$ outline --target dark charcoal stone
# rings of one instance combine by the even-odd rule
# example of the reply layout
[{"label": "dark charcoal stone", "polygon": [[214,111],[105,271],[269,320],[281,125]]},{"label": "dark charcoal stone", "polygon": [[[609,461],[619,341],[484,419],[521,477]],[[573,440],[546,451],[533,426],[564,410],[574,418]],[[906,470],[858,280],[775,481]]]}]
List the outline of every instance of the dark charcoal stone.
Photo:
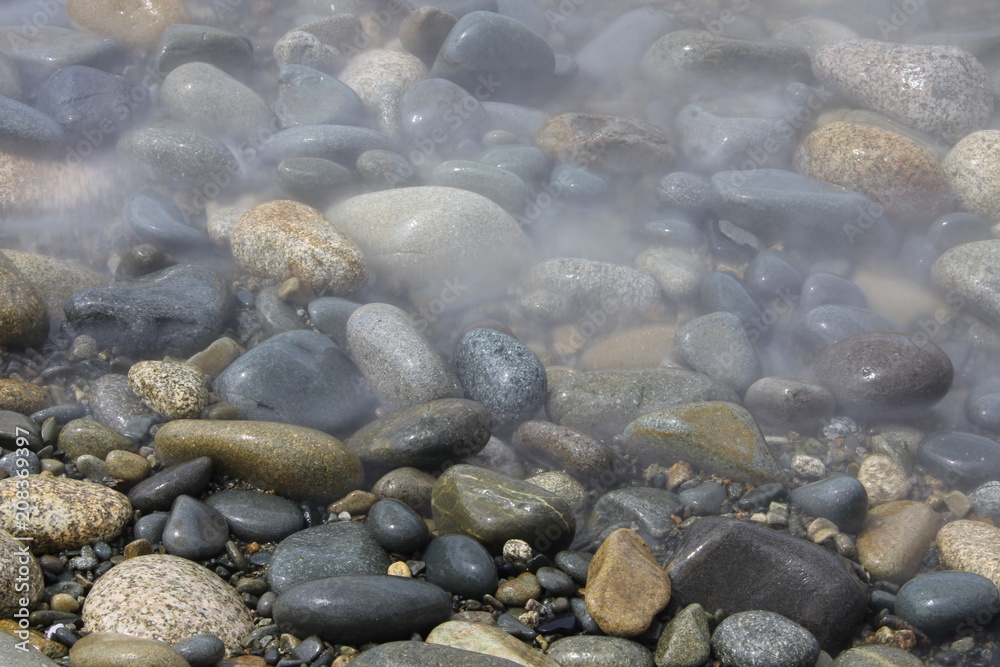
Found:
[{"label": "dark charcoal stone", "polygon": [[498,584],[497,571],[491,556],[479,542],[465,535],[451,534],[439,536],[430,542],[422,557],[426,567],[426,577],[427,581],[464,598],[481,599],[485,594],[496,594]]},{"label": "dark charcoal stone", "polygon": [[[387,571],[390,561],[388,554],[373,537],[370,530],[365,524],[347,521],[324,524],[298,532],[284,539],[275,550],[266,576],[271,589],[279,595],[297,584],[312,580],[343,575],[360,575],[383,574]],[[299,636],[308,636],[311,631]]]},{"label": "dark charcoal stone", "polygon": [[863,485],[855,478],[848,476],[830,478],[798,487],[789,494],[790,502],[809,516],[829,519],[842,531],[853,534],[859,533],[867,517],[868,503],[868,495]]},{"label": "dark charcoal stone", "polygon": [[218,492],[208,497],[205,502],[226,518],[230,531],[237,538],[244,541],[270,542],[281,540],[305,527],[302,514],[298,507],[289,500],[277,495],[258,492],[253,490],[230,489]]},{"label": "dark charcoal stone", "polygon": [[135,485],[128,493],[128,497],[133,507],[145,513],[169,510],[175,499],[181,495],[200,497],[211,478],[213,467],[211,457],[200,457],[195,459],[168,467]]}]

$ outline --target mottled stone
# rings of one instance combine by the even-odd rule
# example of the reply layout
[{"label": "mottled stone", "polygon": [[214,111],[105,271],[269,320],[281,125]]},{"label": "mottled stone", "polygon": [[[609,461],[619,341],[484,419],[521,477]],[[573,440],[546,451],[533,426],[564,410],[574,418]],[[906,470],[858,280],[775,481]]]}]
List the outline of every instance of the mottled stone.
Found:
[{"label": "mottled stone", "polygon": [[[674,343],[675,327],[670,324],[654,324],[615,332],[607,337],[601,337],[588,343],[580,355],[576,367],[585,371],[630,368],[655,368],[668,361],[675,359],[676,351]],[[556,352],[559,357],[567,356],[576,350],[580,337],[571,335],[568,345],[556,343]]]},{"label": "mottled stone", "polygon": [[592,665],[601,665],[605,667],[653,667],[653,658],[649,650],[637,642],[623,638],[585,635],[575,635],[558,639],[549,645],[547,655],[558,662],[563,667],[584,667]]},{"label": "mottled stone", "polygon": [[433,6],[423,6],[418,8],[407,16],[400,25],[399,34],[400,43],[405,49],[425,62],[431,64],[436,57],[451,30],[457,22],[457,18],[446,11]]},{"label": "mottled stone", "polygon": [[859,561],[874,579],[891,581],[898,584],[908,581],[917,572],[928,549],[933,542],[940,525],[940,518],[928,505],[914,501],[903,501],[886,502],[869,511],[867,523],[856,540]]},{"label": "mottled stone", "polygon": [[87,595],[82,612],[85,630],[89,632],[115,632],[140,638],[153,639],[169,643],[179,642],[199,633],[215,634],[224,641],[229,650],[236,650],[241,639],[253,630],[251,615],[235,590],[213,572],[189,560],[175,556],[153,554],[129,559],[112,568],[96,582]]},{"label": "mottled stone", "polygon": [[31,542],[17,540],[8,532],[0,529],[0,592],[0,618],[13,618],[14,613],[25,608],[32,608],[41,599],[44,592],[45,582],[38,562],[31,552]]},{"label": "mottled stone", "polygon": [[1000,130],[983,130],[968,134],[963,138],[949,151],[942,164],[958,200],[967,211],[995,222],[1000,220],[1000,189],[996,184],[996,177],[1000,165]]},{"label": "mottled stone", "polygon": [[73,460],[85,454],[96,456],[102,459],[115,450],[133,451],[134,446],[131,440],[113,429],[92,419],[83,418],[70,421],[60,430],[58,438],[58,449],[66,454],[68,459]]},{"label": "mottled stone", "polygon": [[653,619],[669,603],[671,587],[667,573],[656,560],[643,538],[635,530],[619,529],[609,535],[596,553],[589,567],[586,588],[587,609],[603,631],[611,636],[630,637],[639,635],[647,630]]},{"label": "mottled stone", "polygon": [[39,346],[45,340],[49,325],[45,303],[41,295],[4,253],[0,252],[0,324],[0,343],[14,347]]},{"label": "mottled stone", "polygon": [[576,430],[541,420],[535,420],[522,423],[513,434],[509,445],[522,456],[539,460],[559,468],[585,481],[596,479],[603,473],[612,469],[615,459],[613,452],[602,443]]},{"label": "mottled stone", "polygon": [[111,38],[131,48],[142,49],[150,49],[156,46],[164,30],[172,24],[193,22],[182,0],[145,0],[140,3],[129,2],[122,0],[68,0],[66,10],[70,19],[76,26]]},{"label": "mottled stone", "polygon": [[665,627],[658,640],[654,657],[657,667],[701,667],[711,656],[710,634],[707,620],[708,616],[700,604],[692,603],[680,610]]},{"label": "mottled stone", "polygon": [[190,667],[189,663],[168,644],[156,640],[132,637],[127,635],[109,632],[97,632],[83,637],[70,648],[70,659],[73,665],[81,667],[128,667],[137,663],[152,667]]},{"label": "mottled stone", "polygon": [[289,64],[280,69],[278,96],[274,106],[275,113],[283,127],[324,124],[341,125],[363,125],[365,110],[363,104],[354,91],[334,77],[307,66],[295,64]]},{"label": "mottled stone", "polygon": [[372,486],[372,491],[380,498],[391,498],[401,501],[418,512],[421,516],[429,518],[431,514],[431,499],[435,478],[428,473],[411,467],[401,467],[387,473],[378,479]]},{"label": "mottled stone", "polygon": [[986,128],[993,111],[993,96],[990,92],[984,67],[972,54],[951,46],[906,45],[874,40],[850,40],[832,44],[818,50],[813,61],[813,69],[817,77],[845,94],[857,104],[949,141],[957,141],[970,132]]},{"label": "mottled stone", "polygon": [[293,29],[276,41],[272,52],[275,62],[279,69],[296,65],[308,67],[315,70],[331,74],[335,73],[345,65],[345,56],[340,50],[333,46],[324,43],[317,36],[303,30]]},{"label": "mottled stone", "polygon": [[131,485],[139,482],[147,478],[151,470],[151,464],[149,460],[133,452],[120,449],[116,449],[107,454],[105,460],[105,470],[108,476],[123,480]]},{"label": "mottled stone", "polygon": [[662,128],[641,120],[618,116],[607,116],[576,113],[567,113],[549,117],[539,129],[534,144],[557,162],[574,164],[610,173],[663,171],[669,169],[674,163],[675,153],[670,136]]},{"label": "mottled stone", "polygon": [[177,188],[195,188],[201,196],[206,187],[210,193],[215,188],[221,188],[220,183],[229,185],[240,171],[240,164],[225,142],[209,134],[182,126],[170,125],[139,128],[126,132],[117,145],[117,153],[130,161],[130,167],[136,168],[140,174],[154,182],[164,183]]},{"label": "mottled stone", "polygon": [[936,218],[952,210],[951,188],[944,170],[932,154],[911,139],[873,126],[846,122],[836,122],[825,125],[809,134],[798,147],[795,156],[795,168],[799,173],[862,193],[883,206],[888,217],[904,228],[922,231]]},{"label": "mottled stone", "polygon": [[439,644],[499,658],[504,658],[523,667],[559,667],[559,663],[496,626],[460,621],[447,621],[434,628],[425,638],[428,643]]},{"label": "mottled stone", "polygon": [[820,647],[815,637],[801,626],[779,614],[770,611],[750,610],[730,615],[720,623],[712,637],[712,645],[715,655],[725,664],[737,667],[757,667],[761,665],[781,665],[785,667],[814,667],[820,652]]},{"label": "mottled stone", "polygon": [[185,362],[161,361],[144,361],[134,364],[130,369],[128,375],[129,386],[143,401],[149,407],[167,419],[183,419],[196,418],[208,404],[207,378],[201,370]]},{"label": "mottled stone", "polygon": [[858,474],[858,480],[865,487],[869,500],[869,507],[875,507],[884,503],[905,499],[909,494],[911,487],[905,470],[895,458],[885,454],[875,454],[864,459]]},{"label": "mottled stone", "polygon": [[935,539],[944,566],[949,569],[981,574],[1000,588],[1000,529],[982,522],[966,520],[958,520],[946,524],[939,530]]},{"label": "mottled stone", "polygon": [[22,380],[8,379],[0,379],[0,410],[17,412],[26,415],[30,415],[47,407],[50,401],[49,393],[47,389]]},{"label": "mottled stone", "polygon": [[257,205],[241,216],[232,230],[231,243],[236,261],[247,271],[279,281],[295,276],[317,291],[326,291],[335,296],[351,296],[365,285],[367,278],[367,269],[364,256],[359,248],[318,211],[303,204],[286,200],[279,200]]},{"label": "mottled stone", "polygon": [[244,480],[266,489],[273,489],[284,496],[330,502],[361,486],[363,475],[362,462],[337,439],[320,431],[295,425],[258,421],[175,420],[158,429],[155,440],[156,452],[167,465],[206,456],[212,459],[216,469],[226,475]]},{"label": "mottled stone", "polygon": [[164,107],[173,118],[187,125],[214,135],[228,137],[238,142],[253,141],[262,130],[269,132],[276,129],[272,122],[273,114],[260,96],[250,88],[214,65],[202,62],[191,62],[177,66],[163,80],[159,88],[159,98]]},{"label": "mottled stone", "polygon": [[50,329],[56,326],[65,319],[64,306],[71,295],[83,289],[105,285],[110,281],[109,277],[77,263],[13,249],[6,249],[2,251],[21,273],[35,288],[45,303],[50,322]]},{"label": "mottled stone", "polygon": [[567,547],[575,536],[576,524],[572,511],[566,501],[552,493],[536,486],[487,469],[460,463],[451,467],[440,476],[435,484],[432,499],[432,509],[437,528],[442,531],[463,533],[475,538],[492,550],[499,551],[508,539],[521,539],[532,545],[537,551],[554,553]]},{"label": "mottled stone", "polygon": [[132,515],[132,506],[123,494],[100,484],[62,477],[58,478],[40,475],[30,475],[24,478],[18,477],[0,480],[0,529],[5,530],[15,537],[31,537],[30,547],[34,553],[50,553],[77,548],[100,540],[110,542],[119,535]]},{"label": "mottled stone", "polygon": [[995,325],[1000,323],[1000,278],[995,271],[996,262],[1000,260],[1000,240],[987,240],[960,245],[945,251],[933,265],[932,276],[934,283],[941,289],[947,292],[947,299],[950,306],[956,309],[966,307]]},{"label": "mottled stone", "polygon": [[675,345],[679,359],[691,369],[727,384],[739,395],[743,395],[760,376],[762,371],[757,351],[739,318],[731,312],[715,312],[691,320],[680,326],[675,333]]},{"label": "mottled stone", "polygon": [[389,136],[393,136],[397,133],[399,104],[405,90],[427,76],[427,68],[419,58],[405,52],[376,49],[371,49],[356,54],[350,60],[338,76],[341,81],[355,91],[363,103],[376,127]]},{"label": "mottled stone", "polygon": [[803,433],[809,433],[817,428],[821,420],[832,416],[835,403],[833,395],[825,388],[814,383],[794,378],[776,377],[765,377],[756,381],[748,388],[744,397],[744,405],[753,415],[755,419],[765,431],[786,432],[790,429]]},{"label": "mottled stone", "polygon": [[919,667],[924,664],[922,660],[908,651],[888,646],[874,645],[853,648],[842,653],[831,663],[829,667]]},{"label": "mottled stone", "polygon": [[666,467],[683,460],[708,473],[756,484],[783,480],[784,476],[776,464],[752,415],[738,404],[720,401],[709,401],[683,404],[646,413],[629,424],[624,431],[624,449],[628,454],[637,458],[642,466],[655,464]]},{"label": "mottled stone", "polygon": [[483,667],[515,667],[518,663],[503,658],[448,646],[417,641],[397,641],[379,644],[365,651],[352,660],[355,667],[422,667],[426,665],[433,665],[437,667],[459,667],[463,665],[474,664]]}]

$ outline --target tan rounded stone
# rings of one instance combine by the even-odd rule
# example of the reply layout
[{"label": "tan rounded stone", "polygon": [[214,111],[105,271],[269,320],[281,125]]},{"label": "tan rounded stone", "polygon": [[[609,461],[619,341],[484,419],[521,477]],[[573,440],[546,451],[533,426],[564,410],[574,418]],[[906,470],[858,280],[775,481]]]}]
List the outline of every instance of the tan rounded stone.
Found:
[{"label": "tan rounded stone", "polygon": [[[0,529],[0,618],[7,618],[23,607],[33,607],[42,597],[45,585],[41,569],[38,562],[30,551],[30,542],[16,540],[11,534]],[[22,587],[27,586],[26,590],[18,591],[15,587],[18,583]],[[27,601],[28,605],[21,605],[22,600]]]},{"label": "tan rounded stone", "polygon": [[152,49],[157,45],[164,30],[171,25],[179,23],[192,23],[191,18],[182,0],[67,0],[66,11],[71,21],[78,27],[114,39],[131,48]]},{"label": "tan rounded stone", "polygon": [[175,419],[196,418],[208,403],[207,377],[198,367],[182,362],[149,360],[136,363],[129,369],[128,382],[131,389],[148,407],[169,420]]},{"label": "tan rounded stone", "polygon": [[591,560],[588,572],[585,598],[587,609],[602,630],[611,636],[630,637],[639,635],[647,630],[655,615],[665,608],[670,599],[671,585],[667,573],[658,563],[644,540],[636,531],[622,527],[609,535]]},{"label": "tan rounded stone", "polygon": [[904,583],[915,575],[940,526],[940,516],[924,503],[903,500],[885,503],[873,508],[868,514],[867,521],[856,542],[859,561],[875,580],[888,580],[898,584]]},{"label": "tan rounded stone", "polygon": [[579,369],[585,371],[622,368],[642,368],[659,367],[665,361],[675,360],[674,336],[675,326],[665,324],[655,324],[648,326],[626,330],[595,342],[584,350],[577,365]]},{"label": "tan rounded stone", "polygon": [[426,642],[456,648],[506,659],[513,663],[527,667],[559,667],[559,663],[494,625],[461,621],[447,621],[434,628],[426,638]]},{"label": "tan rounded stone", "polygon": [[931,153],[909,138],[874,126],[847,122],[834,122],[821,127],[808,135],[799,146],[794,159],[794,170],[807,176],[832,183],[864,194],[884,207],[889,218],[910,229],[925,231],[930,222],[953,209],[950,184],[943,169]]},{"label": "tan rounded stone", "polygon": [[74,293],[92,287],[102,286],[111,282],[109,277],[79,264],[32,253],[9,249],[3,251],[21,273],[36,289],[45,303],[51,326],[56,326],[65,319],[64,307],[67,300]]},{"label": "tan rounded stone", "polygon": [[994,222],[1000,222],[1000,130],[981,130],[967,135],[956,144],[944,159],[942,166],[950,181],[952,189],[963,207],[970,212]]},{"label": "tan rounded stone", "polygon": [[959,520],[948,523],[937,532],[936,541],[945,568],[979,574],[989,579],[1000,588],[1000,528],[976,521]]},{"label": "tan rounded stone", "polygon": [[49,323],[44,301],[38,292],[4,253],[0,251],[0,345],[11,347],[20,347],[37,346],[45,341],[48,331]]},{"label": "tan rounded stone", "polygon": [[151,469],[151,464],[147,459],[133,452],[122,450],[114,450],[105,457],[105,470],[108,475],[125,481],[134,484],[148,477]]},{"label": "tan rounded stone", "polygon": [[142,639],[115,633],[101,632],[88,635],[80,639],[70,650],[70,663],[76,667],[130,667],[140,664],[144,667],[190,667],[189,663],[166,643],[147,639]]},{"label": "tan rounded stone", "polygon": [[619,116],[597,115],[578,113],[566,113],[549,117],[538,130],[535,139],[535,145],[557,162],[574,164],[612,173],[668,170],[674,164],[675,154],[670,137],[662,128],[641,120]]},{"label": "tan rounded stone", "polygon": [[867,457],[862,463],[857,478],[865,488],[869,499],[869,507],[875,507],[884,503],[905,499],[909,494],[911,487],[905,471],[898,461],[886,455],[876,454]]},{"label": "tan rounded stone", "polygon": [[49,403],[50,397],[47,389],[24,381],[9,379],[0,379],[0,410],[7,410],[29,415],[46,407]]}]

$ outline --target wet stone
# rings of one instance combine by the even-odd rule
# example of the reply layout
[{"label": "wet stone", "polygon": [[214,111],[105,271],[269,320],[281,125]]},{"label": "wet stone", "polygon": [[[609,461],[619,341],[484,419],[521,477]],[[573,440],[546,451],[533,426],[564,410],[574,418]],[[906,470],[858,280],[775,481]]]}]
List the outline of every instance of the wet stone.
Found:
[{"label": "wet stone", "polygon": [[35,105],[38,110],[46,114],[62,126],[67,144],[79,154],[81,141],[95,149],[101,146],[111,146],[121,131],[132,122],[137,115],[145,110],[144,106],[130,98],[128,85],[122,78],[91,67],[75,65],[59,69],[48,78],[37,93]]},{"label": "wet stone", "polygon": [[422,517],[429,518],[431,514],[431,498],[435,478],[430,474],[411,467],[402,467],[391,471],[379,478],[372,486],[372,492],[382,499],[391,498],[401,501],[417,511]]},{"label": "wet stone", "polygon": [[658,640],[654,657],[657,667],[701,667],[711,656],[710,634],[707,620],[708,616],[700,604],[693,603],[680,610],[670,621],[663,630]]},{"label": "wet stone", "polygon": [[735,104],[731,106],[699,102],[688,105],[679,111],[676,122],[679,149],[687,157],[692,168],[702,172],[713,173],[730,169],[739,169],[748,161],[756,167],[781,168],[789,164],[794,147],[795,134],[788,131],[788,123],[782,116],[785,110],[778,105],[768,108],[762,104],[759,109]]},{"label": "wet stone", "polygon": [[[390,553],[410,554],[423,549],[430,538],[427,524],[413,508],[400,500],[389,498],[384,498],[375,503],[368,512],[366,523],[370,526],[373,537]],[[426,553],[424,557],[426,563]]]},{"label": "wet stone", "polygon": [[205,245],[208,240],[206,232],[187,223],[183,212],[170,199],[151,191],[141,191],[133,195],[126,204],[125,219],[131,229],[142,242],[152,244],[167,251],[176,252],[196,249]]},{"label": "wet stone", "polygon": [[115,450],[133,451],[134,446],[131,440],[118,432],[92,419],[83,418],[70,421],[60,430],[58,438],[58,449],[66,454],[68,459],[73,460],[85,454],[89,454],[102,459]]},{"label": "wet stone", "polygon": [[45,113],[23,103],[4,97],[0,97],[0,148],[6,151],[29,154],[52,152],[65,140],[65,134],[62,126]]},{"label": "wet stone", "polygon": [[754,381],[762,374],[761,365],[755,348],[738,317],[730,312],[716,312],[696,318],[679,327],[675,335],[675,344],[680,360],[690,368],[729,385],[738,395],[743,395]]},{"label": "wet stone", "polygon": [[670,516],[680,516],[683,512],[684,505],[677,493],[653,487],[635,487],[607,491],[594,504],[594,534],[601,534],[613,526],[635,524],[640,533],[654,539],[663,539],[676,526]]},{"label": "wet stone", "polygon": [[698,486],[680,491],[679,497],[686,510],[688,507],[694,516],[701,516],[722,514],[725,509],[723,503],[727,498],[726,488],[716,482],[704,482]]},{"label": "wet stone", "polygon": [[400,26],[399,37],[402,47],[428,64],[432,64],[451,30],[457,22],[457,18],[444,10],[433,6],[423,6],[417,8],[404,19]]},{"label": "wet stone", "polygon": [[162,534],[161,540],[168,553],[195,561],[208,559],[221,553],[229,536],[228,524],[224,516],[206,504],[189,496],[182,495],[177,497],[173,503]]},{"label": "wet stone", "polygon": [[496,567],[488,551],[477,541],[465,535],[450,534],[441,536],[432,540],[423,553],[422,558],[427,567],[426,580],[453,594],[474,599],[481,599],[484,595],[496,593],[498,581]]},{"label": "wet stone", "polygon": [[400,154],[385,150],[368,150],[359,156],[355,165],[355,169],[361,181],[370,191],[374,191],[413,186],[417,185],[416,171],[410,163]]},{"label": "wet stone", "polygon": [[277,164],[277,181],[282,190],[298,201],[320,209],[324,208],[334,201],[347,197],[357,189],[358,181],[352,172],[338,163],[320,158],[292,158]]},{"label": "wet stone", "polygon": [[530,202],[531,193],[527,186],[516,174],[481,162],[466,160],[449,160],[434,167],[429,173],[426,179],[427,186],[451,187],[471,191],[486,197],[499,205],[509,212],[516,215],[522,213]]},{"label": "wet stone", "polygon": [[1000,553],[1000,529],[978,521],[958,520],[946,524],[939,530],[935,539],[944,567],[953,570],[958,570],[982,575],[997,585],[1000,580],[1000,569],[998,557]]},{"label": "wet stone", "polygon": [[[3,593],[0,597],[0,613],[6,618],[12,618],[16,612],[26,606],[33,606],[41,599],[44,592],[45,584],[40,566],[36,558],[23,554],[24,543],[15,539],[5,531],[0,531],[0,583]],[[21,603],[22,599],[28,601],[27,605]]]},{"label": "wet stone", "polygon": [[712,638],[712,646],[716,656],[726,664],[736,667],[755,667],[759,665],[781,665],[789,667],[813,667],[819,655],[820,647],[815,637],[801,626],[776,613],[768,611],[743,611],[729,616],[719,624]]},{"label": "wet stone", "polygon": [[128,376],[129,386],[150,408],[167,419],[196,418],[208,404],[207,378],[201,370],[187,363],[166,361],[143,361],[135,364],[130,368]]},{"label": "wet stone", "polygon": [[310,157],[326,159],[351,167],[359,155],[366,151],[375,149],[390,150],[394,147],[388,136],[379,132],[365,128],[342,124],[335,125],[321,124],[304,124],[287,128],[276,133],[263,150],[262,155],[275,163],[287,159],[299,157]]},{"label": "wet stone", "polygon": [[[453,149],[461,139],[478,139],[484,130],[487,116],[478,99],[457,84],[444,78],[431,78],[419,81],[408,88],[400,100],[401,133],[409,146],[423,146],[429,141],[440,146],[442,150]],[[443,182],[436,185],[451,185]],[[476,191],[476,187],[467,188]]]},{"label": "wet stone", "polygon": [[164,107],[174,119],[196,129],[218,136],[227,137],[237,141],[246,141],[255,137],[262,131],[273,132],[272,112],[256,92],[214,65],[201,62],[191,62],[177,66],[164,79],[159,88],[159,97]]},{"label": "wet stone", "polygon": [[675,159],[675,152],[669,135],[659,127],[641,120],[617,116],[593,115],[578,113],[567,113],[549,117],[538,130],[534,144],[556,162],[574,164],[603,172],[617,173],[624,172],[644,172],[670,169]]},{"label": "wet stone", "polygon": [[477,160],[486,164],[506,170],[518,176],[526,183],[530,183],[542,178],[550,171],[550,162],[547,156],[539,149],[533,146],[516,145],[494,147],[479,156]]},{"label": "wet stone", "polygon": [[653,658],[648,649],[636,642],[624,638],[599,636],[577,635],[558,639],[550,644],[547,655],[558,662],[563,667],[581,667],[598,664],[608,667],[653,667]]},{"label": "wet stone", "polygon": [[901,649],[888,646],[871,645],[854,648],[842,653],[831,663],[831,667],[919,667],[924,662],[913,654]]},{"label": "wet stone", "polygon": [[568,203],[580,205],[586,205],[600,202],[611,191],[611,187],[605,179],[589,170],[570,164],[560,164],[553,169],[547,188]]},{"label": "wet stone", "polygon": [[793,326],[793,334],[795,342],[808,356],[817,355],[831,345],[843,339],[856,334],[880,331],[894,331],[895,327],[888,319],[872,311],[852,306],[836,304],[828,304],[819,306],[800,315]]},{"label": "wet stone", "polygon": [[863,484],[853,477],[843,475],[822,480],[797,487],[790,492],[789,499],[792,505],[802,510],[805,515],[830,519],[841,531],[853,534],[859,533],[868,515],[868,496]]},{"label": "wet stone", "polygon": [[815,431],[821,420],[832,416],[835,404],[833,396],[828,390],[818,384],[794,378],[778,377],[766,377],[756,381],[748,388],[744,397],[744,406],[749,410],[764,432],[782,433],[792,429],[800,433],[809,433]]},{"label": "wet stone", "polygon": [[211,479],[213,466],[210,457],[200,457],[185,462],[166,467],[147,479],[137,484],[129,490],[128,497],[134,508],[146,514],[157,510],[162,511],[168,510],[176,498],[183,495],[199,498]]},{"label": "wet stone", "polygon": [[130,451],[118,449],[107,454],[105,461],[105,470],[108,476],[123,480],[130,485],[136,484],[149,476],[151,465],[149,461],[143,457]]},{"label": "wet stone", "polygon": [[294,503],[280,496],[250,490],[228,489],[211,494],[204,502],[224,517],[228,525],[228,530],[235,538],[248,542],[256,541],[261,543],[279,541],[302,529],[304,521],[301,511]]},{"label": "wet stone", "polygon": [[429,643],[440,644],[498,658],[504,658],[513,663],[528,667],[558,667],[557,663],[539,650],[532,647],[499,627],[485,624],[460,621],[449,621],[434,628],[425,640]]},{"label": "wet stone", "polygon": [[300,64],[287,64],[280,70],[278,82],[278,96],[274,106],[274,111],[283,128],[304,125],[363,125],[365,110],[362,102],[355,92],[333,76]]},{"label": "wet stone", "polygon": [[547,462],[585,481],[595,479],[607,471],[611,471],[614,464],[614,453],[603,444],[583,433],[545,421],[535,420],[522,423],[514,432],[510,441],[511,447],[523,456]]},{"label": "wet stone", "polygon": [[499,657],[443,645],[410,640],[384,643],[371,647],[352,660],[356,667],[418,667],[424,665],[438,665],[442,667],[460,667],[461,665],[474,664],[484,667],[514,667],[517,663]]},{"label": "wet stone", "polygon": [[317,36],[302,30],[296,29],[290,31],[284,35],[274,44],[273,55],[276,65],[282,69],[289,66],[295,65],[307,67],[332,75],[343,67],[346,60],[344,54],[337,48],[323,43]]},{"label": "wet stone", "polygon": [[754,342],[767,335],[770,327],[764,323],[762,309],[740,280],[728,273],[720,271],[713,271],[705,276],[700,285],[699,294],[701,310],[708,313],[728,313],[736,317],[747,332],[747,336]]},{"label": "wet stone", "polygon": [[950,636],[957,631],[969,629],[971,619],[977,619],[982,610],[994,610],[1000,603],[1000,596],[995,585],[983,576],[968,572],[932,572],[907,581],[897,594],[894,611],[896,615],[933,637]]},{"label": "wet stone", "polygon": [[177,187],[205,187],[209,182],[216,186],[218,181],[229,183],[241,169],[234,155],[223,141],[206,133],[181,127],[148,127],[127,132],[117,144],[118,155],[132,160],[152,181],[169,183]]},{"label": "wet stone", "polygon": [[912,501],[897,501],[883,504],[873,508],[869,513],[865,528],[860,533],[856,541],[859,561],[874,579],[888,580],[898,584],[907,581],[917,572],[926,553],[932,543],[940,525],[940,518],[928,505]]},{"label": "wet stone", "polygon": [[994,325],[1000,321],[1000,282],[991,270],[1000,255],[1000,240],[988,240],[961,245],[944,252],[933,265],[932,278],[935,285],[947,292],[949,302],[957,308],[968,307]]},{"label": "wet stone", "polygon": [[279,594],[300,583],[328,577],[347,575],[378,575],[386,573],[390,562],[389,555],[375,539],[370,529],[364,523],[339,521],[305,529],[291,535],[281,541],[275,551],[267,572],[267,580],[271,590]]},{"label": "wet stone", "polygon": [[939,430],[927,434],[919,443],[918,460],[929,468],[931,473],[946,480],[961,490],[969,490],[985,482],[1000,478],[1000,444],[991,438],[981,435],[954,430]]},{"label": "wet stone", "polygon": [[849,280],[835,274],[822,272],[814,272],[804,280],[800,294],[798,307],[800,312],[806,313],[820,306],[830,304],[836,304],[861,308],[867,308],[867,299],[859,287]]},{"label": "wet stone", "polygon": [[160,74],[165,74],[179,66],[191,62],[201,62],[210,64],[236,77],[240,76],[253,69],[253,46],[248,38],[225,30],[202,25],[175,24],[168,27],[163,34],[154,56],[154,67]]},{"label": "wet stone", "polygon": [[122,634],[107,632],[98,632],[82,638],[71,647],[70,652],[72,663],[83,667],[94,667],[101,665],[116,667],[138,661],[157,667],[189,667],[189,663],[166,643],[144,638],[137,638]]},{"label": "wet stone", "polygon": [[972,508],[979,516],[996,521],[1000,516],[1000,481],[989,481],[975,488],[972,492],[968,494],[968,500]]},{"label": "wet stone", "polygon": [[225,644],[215,635],[208,633],[202,633],[175,644],[171,647],[193,667],[210,667],[225,657]]},{"label": "wet stone", "polygon": [[0,285],[3,297],[0,302],[0,342],[6,345],[17,347],[39,345],[45,340],[49,326],[45,303],[40,294],[24,276],[7,256],[0,252]]}]

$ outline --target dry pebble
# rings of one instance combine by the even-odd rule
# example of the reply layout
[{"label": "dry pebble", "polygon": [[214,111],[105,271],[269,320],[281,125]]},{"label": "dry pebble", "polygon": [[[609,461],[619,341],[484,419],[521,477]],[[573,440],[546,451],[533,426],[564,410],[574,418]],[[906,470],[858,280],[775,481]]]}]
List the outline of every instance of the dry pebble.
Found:
[{"label": "dry pebble", "polygon": [[208,404],[207,376],[196,367],[186,363],[169,361],[144,361],[133,364],[128,374],[129,386],[143,401],[150,408],[167,419],[181,419],[197,417]]}]

